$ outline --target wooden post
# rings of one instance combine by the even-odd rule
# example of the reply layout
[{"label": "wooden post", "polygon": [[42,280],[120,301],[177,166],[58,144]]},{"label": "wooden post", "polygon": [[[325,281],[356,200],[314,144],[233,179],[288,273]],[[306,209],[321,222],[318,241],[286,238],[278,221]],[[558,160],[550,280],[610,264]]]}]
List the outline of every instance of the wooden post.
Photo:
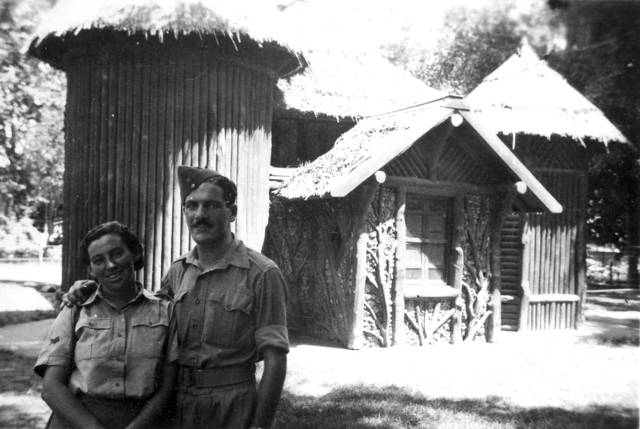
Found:
[{"label": "wooden post", "polygon": [[367,215],[376,193],[379,187],[378,177],[376,176],[367,180],[362,187],[361,194],[358,201],[357,206],[361,211],[354,225],[357,231],[356,254],[356,269],[354,291],[354,297],[352,309],[351,328],[348,333],[347,344],[347,348],[352,349],[359,349],[361,346],[364,315],[365,299],[365,291],[367,272],[367,259],[366,255],[368,238],[367,223]]},{"label": "wooden post", "polygon": [[404,293],[405,264],[405,260],[404,256],[405,252],[406,234],[405,213],[406,197],[406,188],[402,186],[397,188],[396,199],[397,209],[396,222],[396,226],[398,245],[396,249],[396,269],[395,284],[394,307],[393,332],[393,345],[399,345],[403,343],[404,333],[405,306]]},{"label": "wooden post", "polygon": [[584,321],[584,317],[583,306],[586,299],[586,204],[587,182],[587,176],[584,172],[579,179],[579,193],[578,202],[576,208],[576,225],[577,225],[575,246],[576,276],[576,293],[579,298],[576,307],[575,322],[572,327],[578,328]]},{"label": "wooden post", "polygon": [[505,193],[494,197],[491,206],[490,237],[490,268],[491,272],[490,285],[490,289],[492,308],[492,312],[487,321],[486,337],[488,342],[497,342],[501,328],[501,272],[500,268],[501,256],[501,233],[505,218],[511,210],[516,193],[515,190],[510,190]]},{"label": "wooden post", "polygon": [[[462,287],[463,274],[464,266],[464,254],[463,250],[464,236],[464,195],[458,195],[454,198],[453,205],[453,221],[454,227],[453,231],[452,244],[453,252],[452,285],[461,295]],[[455,314],[451,317],[450,332],[451,332],[450,343],[454,344],[462,342],[462,318],[461,309],[458,303],[460,300],[460,294],[454,302],[455,310]]]}]

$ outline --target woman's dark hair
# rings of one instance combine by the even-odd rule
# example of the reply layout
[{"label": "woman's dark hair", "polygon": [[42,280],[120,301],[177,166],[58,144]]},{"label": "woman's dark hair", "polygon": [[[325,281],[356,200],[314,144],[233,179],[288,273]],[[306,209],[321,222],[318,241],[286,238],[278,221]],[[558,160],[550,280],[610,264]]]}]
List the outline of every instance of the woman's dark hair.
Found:
[{"label": "woman's dark hair", "polygon": [[135,256],[134,269],[139,271],[144,265],[144,249],[137,236],[125,225],[116,221],[110,221],[93,227],[83,238],[80,245],[80,251],[83,262],[86,266],[90,265],[90,261],[88,252],[88,248],[91,243],[105,235],[112,234],[120,236],[123,242],[127,247]]}]

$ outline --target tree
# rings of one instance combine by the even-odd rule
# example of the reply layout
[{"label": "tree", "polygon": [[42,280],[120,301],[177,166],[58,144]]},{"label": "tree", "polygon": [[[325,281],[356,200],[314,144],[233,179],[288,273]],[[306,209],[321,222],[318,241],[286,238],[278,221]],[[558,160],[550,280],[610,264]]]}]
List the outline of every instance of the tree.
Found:
[{"label": "tree", "polygon": [[547,9],[533,6],[531,10],[520,10],[515,7],[515,2],[497,2],[483,7],[469,7],[459,6],[450,8],[445,14],[443,27],[438,31],[439,37],[436,43],[426,46],[411,37],[411,28],[406,29],[407,38],[381,47],[382,53],[393,63],[406,69],[430,86],[459,95],[465,95],[478,85],[484,78],[515,52],[524,36],[530,37],[532,43],[538,46],[551,46],[556,34],[556,19]]},{"label": "tree", "polygon": [[51,5],[47,0],[5,0],[0,5],[0,213],[17,219],[31,215],[37,215],[37,224],[51,223],[61,203],[64,150],[63,118],[65,95],[64,75],[38,60],[26,56],[24,51],[32,36],[40,11],[48,9]]},{"label": "tree", "polygon": [[553,0],[547,5],[541,2],[527,10],[517,10],[514,2],[495,3],[481,8],[459,7],[451,9],[447,15],[437,43],[432,47],[425,47],[409,39],[385,46],[382,51],[392,62],[405,68],[431,86],[464,96],[481,82],[485,77],[514,53],[524,35],[539,52],[545,52],[544,59],[572,85],[603,111],[636,146],[614,147],[606,153],[594,154],[589,171],[588,220],[590,239],[595,242],[613,244],[630,252],[629,285],[638,286],[637,265],[640,241],[640,167],[637,149],[640,144],[640,80],[637,75],[640,64],[640,46],[637,42],[637,29],[640,25],[640,2],[629,2]]},{"label": "tree", "polygon": [[639,287],[638,264],[640,245],[640,82],[637,75],[640,64],[640,46],[637,42],[637,29],[640,25],[640,2],[598,2],[549,1],[550,6],[557,10],[567,29],[567,49],[549,57],[549,61],[572,85],[599,107],[612,122],[616,124],[630,141],[632,145],[614,145],[605,153],[596,154],[592,159],[589,171],[588,221],[590,240],[600,244],[612,244],[628,252],[629,258],[627,281],[630,287]]}]

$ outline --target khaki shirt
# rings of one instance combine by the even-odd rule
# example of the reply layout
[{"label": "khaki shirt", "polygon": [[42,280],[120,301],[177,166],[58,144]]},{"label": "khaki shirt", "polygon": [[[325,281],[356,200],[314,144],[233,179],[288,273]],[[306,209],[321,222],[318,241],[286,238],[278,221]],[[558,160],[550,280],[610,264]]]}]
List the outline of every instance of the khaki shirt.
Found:
[{"label": "khaki shirt", "polygon": [[43,376],[47,366],[60,366],[72,369],[68,387],[74,392],[104,398],[130,398],[143,399],[152,395],[157,389],[165,354],[176,354],[169,351],[168,334],[171,306],[171,301],[157,297],[138,284],[138,295],[121,310],[115,308],[102,296],[101,287],[79,308],[71,309],[65,307],[58,315],[46,338],[46,344],[40,353],[34,369],[36,373]]},{"label": "khaki shirt", "polygon": [[286,326],[286,307],[287,293],[285,281],[280,270],[275,263],[263,255],[248,248],[239,240],[235,239],[229,250],[213,268],[203,271],[200,267],[196,248],[173,263],[162,282],[164,293],[174,297],[175,310],[174,315],[175,325],[172,333],[177,336],[178,352],[177,359],[180,365],[201,369],[250,364],[262,359],[262,352],[267,345],[289,352],[288,334]]}]

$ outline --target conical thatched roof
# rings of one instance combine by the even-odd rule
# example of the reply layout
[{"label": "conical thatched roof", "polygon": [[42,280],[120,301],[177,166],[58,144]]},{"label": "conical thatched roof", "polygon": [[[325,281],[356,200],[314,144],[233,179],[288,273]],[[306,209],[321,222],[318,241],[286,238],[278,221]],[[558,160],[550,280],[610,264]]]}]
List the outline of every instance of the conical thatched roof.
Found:
[{"label": "conical thatched roof", "polygon": [[596,106],[576,90],[558,73],[549,67],[547,63],[539,58],[527,42],[524,40],[520,50],[489,75],[464,100],[483,122],[498,132],[506,134],[531,134],[549,137],[553,134],[569,137],[578,140],[591,139],[605,143],[612,141],[626,142],[627,140]]},{"label": "conical thatched roof", "polygon": [[374,53],[341,51],[337,49],[305,49],[303,53],[307,66],[303,72],[279,81],[278,85],[283,97],[278,108],[325,115],[338,118],[345,117],[357,119],[399,109],[405,107],[444,97],[446,94],[430,87],[400,68],[393,65],[389,61]]},{"label": "conical thatched roof", "polygon": [[157,37],[161,40],[167,35],[179,35],[196,34],[201,36],[228,37],[236,45],[248,39],[260,44],[267,43],[282,47],[292,52],[299,51],[292,44],[293,40],[285,34],[286,26],[281,24],[281,15],[273,2],[252,0],[60,0],[45,17],[35,33],[35,37],[30,49],[32,53],[48,38],[62,37],[77,34],[84,30],[110,30],[124,32],[130,34],[141,34],[147,37]]}]

